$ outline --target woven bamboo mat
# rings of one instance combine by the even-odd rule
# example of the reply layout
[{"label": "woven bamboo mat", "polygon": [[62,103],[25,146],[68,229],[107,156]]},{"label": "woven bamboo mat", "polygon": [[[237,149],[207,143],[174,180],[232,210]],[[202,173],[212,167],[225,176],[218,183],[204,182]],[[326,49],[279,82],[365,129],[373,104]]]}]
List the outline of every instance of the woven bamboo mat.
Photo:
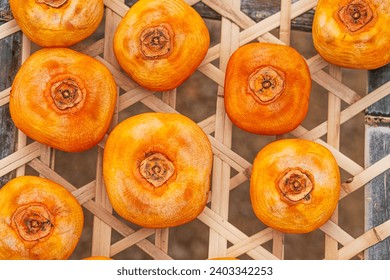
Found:
[{"label": "woven bamboo mat", "polygon": [[[221,37],[219,43],[212,46],[198,70],[215,84],[215,113],[205,116],[198,123],[209,136],[215,157],[212,179],[212,190],[208,205],[198,218],[198,222],[202,223],[209,229],[205,232],[208,242],[208,257],[227,256],[236,257],[245,256],[255,259],[283,259],[285,253],[284,234],[266,227],[255,233],[246,233],[229,220],[229,210],[235,206],[230,204],[232,191],[239,191],[248,180],[251,172],[251,163],[232,148],[234,128],[224,112],[223,97],[224,70],[231,53],[240,46],[255,40],[284,44],[290,44],[291,35],[290,20],[316,7],[317,1],[309,0],[292,1],[288,0],[281,0],[281,11],[256,23],[240,10],[240,0],[203,0],[202,2],[221,15]],[[0,161],[0,176],[16,170],[17,177],[26,174],[26,165],[39,174],[66,187],[94,217],[92,235],[90,239],[92,250],[91,255],[114,256],[135,245],[153,259],[171,259],[170,250],[175,241],[170,229],[162,229],[156,230],[136,227],[123,221],[114,214],[105,192],[102,176],[102,152],[104,148],[105,139],[99,144],[96,157],[96,175],[94,179],[83,186],[76,187],[55,169],[55,152],[50,148],[29,140],[19,131],[17,145],[17,151]],[[290,136],[313,140],[327,147],[335,156],[340,167],[352,179],[342,183],[341,200],[361,188],[368,182],[390,168],[390,154],[366,169],[340,151],[340,136],[342,125],[374,103],[390,94],[390,83],[387,83],[368,95],[364,92],[357,92],[341,82],[342,78],[342,69],[327,63],[318,55],[307,58],[313,81],[329,92],[327,120],[310,129],[300,126],[292,132]],[[112,51],[112,36],[117,25],[129,8],[120,0],[104,0],[106,7],[104,37],[87,45],[77,45],[75,48],[99,60],[110,69],[116,80],[120,94],[118,105],[112,123],[112,128],[120,121],[122,112],[141,103],[150,111],[169,112],[178,112],[176,104],[179,99],[186,98],[185,94],[177,95],[175,90],[158,94],[146,90],[140,87],[120,71]],[[338,209],[330,220],[319,229],[324,233],[324,259],[350,259],[357,256],[362,257],[362,252],[367,248],[390,236],[390,220],[355,238],[338,225]],[[0,39],[21,30],[13,19],[0,27]],[[22,61],[31,54],[32,44],[24,37],[23,42]],[[0,106],[5,105],[9,102],[10,88],[0,92]],[[279,35],[275,36],[269,32],[278,28]],[[185,0],[191,5],[196,4],[198,0]],[[113,242],[113,232],[121,237]]]}]

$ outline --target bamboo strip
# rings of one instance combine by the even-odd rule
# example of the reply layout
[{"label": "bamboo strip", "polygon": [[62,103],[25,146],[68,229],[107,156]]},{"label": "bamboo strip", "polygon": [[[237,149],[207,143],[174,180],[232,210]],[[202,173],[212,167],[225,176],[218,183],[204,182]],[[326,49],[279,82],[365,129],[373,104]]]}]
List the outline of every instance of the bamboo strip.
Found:
[{"label": "bamboo strip", "polygon": [[234,189],[246,181],[250,178],[250,176],[247,172],[247,170],[242,170],[244,171],[240,172],[231,178],[230,183],[230,189],[232,190]]},{"label": "bamboo strip", "polygon": [[127,236],[122,239],[111,245],[111,256],[113,256],[123,251],[137,243],[147,238],[155,233],[155,229],[141,228],[140,230],[136,231],[128,236]]},{"label": "bamboo strip", "polygon": [[251,164],[244,159],[233,151],[218,141],[213,137],[212,136],[208,136],[211,143],[213,147],[213,153],[223,160],[228,163],[231,167],[240,172],[249,168],[251,168]]},{"label": "bamboo strip", "polygon": [[[155,245],[163,251],[167,253],[168,253],[169,246],[168,241],[169,243],[169,228],[164,228],[162,229],[156,229],[155,232]],[[162,99],[162,101],[171,107],[175,109],[176,105],[177,90],[175,89],[169,91],[163,92]]]},{"label": "bamboo strip", "polygon": [[106,44],[106,40],[103,38],[87,46],[84,46],[78,45],[73,48],[75,50],[83,53],[87,55],[92,57],[96,57],[103,53],[105,44]]},{"label": "bamboo strip", "polygon": [[169,228],[164,228],[166,229],[159,229],[155,231],[155,245],[159,248],[164,252],[168,254],[169,246]]},{"label": "bamboo strip", "polygon": [[[6,165],[4,168],[0,169],[0,176],[2,176],[9,173],[18,168],[22,167],[27,163],[32,160],[40,156],[40,150],[36,150],[31,153],[28,154],[21,158],[16,160],[11,163]],[[18,175],[21,176],[23,175]]]},{"label": "bamboo strip", "polygon": [[12,20],[4,24],[0,25],[0,40],[19,31],[20,31],[20,27],[17,24],[15,20]]},{"label": "bamboo strip", "polygon": [[126,5],[125,5],[123,1],[115,0],[105,0],[103,1],[105,6],[114,12],[119,16],[122,17],[126,14],[129,9],[130,8]]},{"label": "bamboo strip", "polygon": [[[93,223],[92,244],[92,248],[91,255],[94,256],[107,256],[107,257],[111,255],[111,227],[110,227],[96,216],[95,215]],[[110,203],[105,189],[102,171],[103,153],[103,149],[98,148],[98,153],[96,167],[97,165],[96,171],[95,198],[95,202],[98,204],[111,214],[112,212],[112,208]]]},{"label": "bamboo strip", "polygon": [[250,25],[253,21],[249,17],[234,6],[234,2],[226,0],[225,1],[215,0],[202,0],[203,4],[204,3],[212,9],[217,12],[224,18],[242,27],[242,26],[246,26]]},{"label": "bamboo strip", "polygon": [[322,145],[332,152],[333,156],[335,157],[340,168],[341,168],[346,171],[350,174],[354,175],[358,174],[364,170],[364,168],[358,164],[348,157],[343,154],[338,150],[334,148],[330,145],[320,139],[314,140],[314,141]]},{"label": "bamboo strip", "polygon": [[341,186],[340,199],[344,198],[349,194],[357,190],[362,187],[374,178],[378,176],[389,169],[390,169],[390,155],[387,156],[370,166],[368,167],[358,174],[345,182]]},{"label": "bamboo strip", "polygon": [[[31,43],[29,39],[23,33],[22,38],[22,45],[21,58],[21,62],[22,64],[27,60],[31,53]],[[26,146],[27,144],[27,137],[22,131],[18,130],[17,131],[17,137],[16,150],[18,150]],[[16,176],[20,176],[25,175],[25,167],[24,165],[19,167],[16,171]],[[46,160],[46,163],[50,164],[50,154],[51,152],[49,147],[47,151],[47,153],[43,154],[43,160]]]},{"label": "bamboo strip", "polygon": [[140,101],[147,106],[152,110],[156,112],[179,113],[175,110],[175,109],[170,106],[157,97],[153,95],[150,96]]},{"label": "bamboo strip", "polygon": [[0,107],[9,103],[10,99],[9,95],[6,96],[2,98],[0,98]]},{"label": "bamboo strip", "polygon": [[[100,206],[91,200],[87,202],[82,205],[93,214],[98,217],[104,222],[123,236],[128,236],[135,231],[117,219],[110,213]],[[160,249],[155,246],[150,242],[146,240],[140,240],[136,245],[151,256],[156,259],[170,259],[172,258]]]},{"label": "bamboo strip", "polygon": [[[197,218],[210,227],[211,227],[226,238],[228,240],[234,244],[249,237],[243,233],[238,229],[231,224],[226,220],[221,217],[216,213],[207,207],[206,207],[202,213]],[[256,259],[274,259],[272,260],[278,259],[277,257],[259,245],[258,247],[247,252],[248,255]]]},{"label": "bamboo strip", "polygon": [[280,22],[280,27],[279,36],[280,40],[284,42],[286,45],[290,45],[291,21],[291,0],[281,0]]},{"label": "bamboo strip", "polygon": [[[211,209],[225,219],[228,218],[230,188],[230,165],[218,158],[214,152],[213,174],[212,178]],[[227,18],[222,13],[221,29],[219,70],[224,72],[232,52],[239,47],[239,43],[238,37],[239,31],[237,26],[233,24],[231,20]],[[230,148],[232,139],[232,125],[225,112],[224,99],[224,90],[223,85],[219,85],[217,91],[216,111],[215,130],[215,139]],[[227,239],[211,228],[210,227],[209,246],[209,258],[221,257],[226,255],[227,245]],[[241,13],[240,8],[240,1],[234,0],[224,1],[223,6],[229,6],[230,13]],[[222,4],[219,0],[218,5]],[[208,4],[212,4],[210,0]],[[203,68],[208,66],[206,64]]]},{"label": "bamboo strip", "polygon": [[[327,143],[337,150],[341,149],[340,148],[340,119],[341,103],[341,99],[332,92],[328,92],[328,125],[327,132],[328,130],[327,139]],[[337,259],[338,243],[333,237],[329,235],[325,235],[325,259]],[[329,74],[337,80],[340,81],[342,80],[342,73],[341,68],[330,64],[329,69]],[[338,206],[337,206],[330,220],[337,224],[338,222]]]},{"label": "bamboo strip", "polygon": [[306,60],[307,65],[308,64],[311,75],[313,75],[324,68],[329,65],[321,56],[317,54],[310,58]]},{"label": "bamboo strip", "polygon": [[[340,120],[340,124],[342,124],[349,120],[356,115],[361,112],[366,108],[390,94],[390,82],[386,83],[368,95],[365,96],[341,112]],[[295,134],[298,137],[311,140],[319,138],[325,134],[327,129],[327,121],[326,121],[309,131],[301,135]]]},{"label": "bamboo strip", "polygon": [[[270,31],[280,26],[280,12],[278,12],[271,16],[270,16],[259,22],[250,26],[239,26],[245,28],[240,34],[240,44],[242,45],[250,42]],[[317,1],[309,0],[303,0],[295,2],[291,6],[291,17],[292,19],[310,10],[316,6]]]},{"label": "bamboo strip", "polygon": [[110,71],[112,75],[113,75],[118,86],[127,91],[137,88],[135,87],[139,87],[131,78],[122,72],[112,64],[108,61],[98,56],[95,58],[106,66]]},{"label": "bamboo strip", "polygon": [[22,148],[19,150],[4,158],[0,160],[0,177],[25,164],[31,160],[39,156],[40,156],[41,148],[42,145],[37,142],[33,142],[27,146]]},{"label": "bamboo strip", "polygon": [[201,0],[185,0],[185,2],[192,6],[193,5],[199,2],[201,2]]},{"label": "bamboo strip", "polygon": [[[283,45],[290,45],[290,41],[291,33],[290,35],[291,27],[290,29],[291,23],[291,0],[281,0],[280,18],[279,35],[279,39]],[[272,253],[281,259],[284,259],[284,233],[275,230],[273,233],[273,242]],[[275,140],[283,139],[286,135],[276,135]]]},{"label": "bamboo strip", "polygon": [[[245,30],[240,32],[240,45],[243,45],[258,38],[262,36],[268,32],[276,28],[280,25],[280,12],[279,12],[257,23],[251,20],[247,25],[239,26]],[[291,5],[291,18],[296,17],[309,10],[315,7],[317,1],[311,0],[301,0]],[[220,43],[210,48],[206,56],[201,65],[204,65],[213,61],[219,58]],[[220,12],[217,6],[215,12]]]},{"label": "bamboo strip", "polygon": [[154,96],[154,93],[149,91],[143,90],[142,88],[138,87],[134,89],[127,92],[119,97],[119,112],[122,111],[138,102],[152,96]]},{"label": "bamboo strip", "polygon": [[317,72],[311,76],[313,80],[321,86],[340,98],[348,104],[352,104],[361,99],[360,95],[339,81],[323,71],[319,71]]},{"label": "bamboo strip", "polygon": [[[111,237],[112,231],[111,227],[98,217],[96,215],[93,222],[92,241],[92,247],[91,254],[97,256],[111,256]],[[105,35],[103,43],[103,59],[113,67],[119,68],[114,54],[112,50],[113,48],[113,39],[115,30],[120,22],[122,18],[116,14],[110,9],[106,7],[105,14],[106,19],[105,22],[105,28],[104,33]],[[96,191],[95,202],[111,214],[113,210],[106,192],[103,176],[103,149],[99,147],[98,150],[96,166]],[[117,125],[118,103],[115,109],[115,116],[111,122],[110,127],[114,127]],[[119,96],[119,87],[117,90]],[[119,1],[124,3],[124,0]]]},{"label": "bamboo strip", "polygon": [[199,126],[204,130],[206,134],[212,134],[210,133],[214,132],[215,125],[215,121],[216,117],[217,116],[213,115],[209,117],[198,123]]},{"label": "bamboo strip", "polygon": [[96,189],[96,180],[93,181],[73,191],[72,194],[79,202],[81,205],[85,203],[89,200],[93,199],[95,197]]},{"label": "bamboo strip", "polygon": [[[128,236],[135,231],[114,216],[100,205],[91,200],[84,203],[83,202],[83,206],[93,214],[99,218],[113,229],[123,236]],[[39,159],[34,159],[28,164],[33,168],[41,174],[42,174],[47,178],[61,185],[67,189],[71,192],[75,191],[78,189],[75,187],[57,173],[49,168],[43,163]],[[171,257],[148,241],[147,240],[143,240],[135,244],[140,248],[153,257],[157,259],[171,259]]]},{"label": "bamboo strip", "polygon": [[385,239],[390,236],[390,219],[382,224],[376,227],[369,230],[356,239],[349,243],[339,250],[338,255],[338,259],[350,259],[359,253]]},{"label": "bamboo strip", "polygon": [[228,248],[227,253],[227,255],[233,257],[237,257],[244,254],[249,251],[269,241],[273,238],[273,234],[274,230],[271,228],[267,228],[235,244]]},{"label": "bamboo strip", "polygon": [[1,100],[1,99],[6,98],[8,97],[8,99],[10,94],[11,88],[11,87],[8,88],[0,92],[0,102]]},{"label": "bamboo strip", "polygon": [[223,87],[224,85],[225,73],[212,64],[210,63],[202,65],[199,68],[198,66],[198,70],[204,74],[209,78],[218,84],[218,85]]},{"label": "bamboo strip", "polygon": [[340,243],[340,244],[345,245],[355,240],[353,237],[343,230],[340,226],[333,222],[333,221],[330,220],[320,227],[320,228],[323,232],[332,237]]},{"label": "bamboo strip", "polygon": [[[230,179],[229,187],[230,191],[237,187],[241,184],[248,180],[249,179],[247,175],[245,170],[241,172],[240,172],[234,176]],[[207,203],[210,203],[211,201],[212,190],[211,192],[210,190],[210,194],[208,198]]]}]

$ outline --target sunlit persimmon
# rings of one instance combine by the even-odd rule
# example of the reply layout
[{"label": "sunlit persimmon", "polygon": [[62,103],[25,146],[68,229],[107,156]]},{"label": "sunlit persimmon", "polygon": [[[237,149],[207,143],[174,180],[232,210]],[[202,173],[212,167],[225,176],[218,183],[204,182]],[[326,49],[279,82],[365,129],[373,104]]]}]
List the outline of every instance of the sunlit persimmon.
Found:
[{"label": "sunlit persimmon", "polygon": [[144,227],[157,228],[172,227],[186,223],[196,218],[203,210],[206,204],[210,188],[210,176],[212,165],[212,149],[208,138],[201,128],[190,119],[180,114],[166,113],[144,113],[129,118],[122,122],[112,131],[107,140],[104,151],[103,168],[103,174],[108,196],[115,211],[121,216],[129,221]]},{"label": "sunlit persimmon", "polygon": [[14,179],[9,182],[0,189],[0,259],[68,259],[74,250],[80,238],[82,232],[84,221],[82,208],[74,196],[63,187],[53,182],[46,179],[34,176],[22,176]]},{"label": "sunlit persimmon", "polygon": [[283,139],[271,143],[264,147],[257,155],[253,164],[250,185],[250,192],[252,207],[257,217],[265,224],[277,230],[288,233],[305,233],[313,231],[323,225],[332,215],[338,203],[340,190],[340,173],[336,160],[330,151],[320,144],[308,140],[296,139]]},{"label": "sunlit persimmon", "polygon": [[375,69],[390,63],[390,54],[389,50],[390,40],[390,1],[386,0],[320,0],[317,5],[313,22],[312,34],[314,46],[320,55],[331,64],[349,68],[362,69]]},{"label": "sunlit persimmon", "polygon": [[230,58],[227,66],[225,80],[224,97],[226,112],[233,123],[238,127],[248,132],[266,135],[275,135],[287,133],[295,129],[305,119],[308,109],[311,86],[311,76],[307,65],[303,57],[294,49],[288,46],[259,42],[245,45],[236,50]]},{"label": "sunlit persimmon", "polygon": [[156,91],[163,91],[176,88],[184,82],[198,67],[207,53],[210,41],[208,29],[202,18],[192,7],[182,0],[163,1],[159,0],[142,0],[135,3],[129,10],[120,23],[115,33],[114,40],[114,53],[120,65],[133,80],[145,88]]},{"label": "sunlit persimmon", "polygon": [[90,36],[98,27],[103,17],[104,7],[103,0],[10,0],[9,2],[14,17],[23,32],[30,40],[39,45],[45,47],[67,47],[83,40]]},{"label": "sunlit persimmon", "polygon": [[94,146],[101,141],[108,129],[115,108],[117,95],[115,81],[109,70],[100,62],[93,58],[78,52],[65,48],[44,48],[31,55],[20,68],[12,84],[10,98],[10,111],[12,119],[17,127],[32,139],[57,149],[69,152],[76,152],[86,150]]}]

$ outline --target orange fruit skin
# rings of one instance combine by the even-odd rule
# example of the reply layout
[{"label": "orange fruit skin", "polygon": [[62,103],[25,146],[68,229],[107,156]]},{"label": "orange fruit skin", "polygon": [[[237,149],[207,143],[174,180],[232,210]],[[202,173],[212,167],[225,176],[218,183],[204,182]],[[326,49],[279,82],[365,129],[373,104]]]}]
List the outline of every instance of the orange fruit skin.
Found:
[{"label": "orange fruit skin", "polygon": [[[340,175],[337,163],[330,151],[320,144],[311,141],[299,139],[283,139],[271,143],[260,150],[255,159],[253,165],[250,183],[250,194],[252,206],[254,212],[260,221],[272,228],[287,233],[308,233],[322,226],[332,215],[338,203],[340,188]],[[314,187],[311,193],[311,203],[301,203],[292,204],[284,200],[277,186],[278,177],[287,169],[297,167],[308,171],[314,176]]]},{"label": "orange fruit skin", "polygon": [[[110,134],[105,145],[103,163],[103,172],[106,189],[111,203],[115,211],[126,220],[141,226],[151,228],[161,228],[178,226],[194,220],[203,210],[206,204],[210,189],[210,177],[212,165],[212,151],[210,142],[201,128],[190,119],[180,114],[164,113],[144,113],[129,118],[118,125]],[[162,153],[172,162],[175,169],[174,173],[165,183],[158,187],[154,186],[141,175],[140,170],[141,163],[147,155],[152,153]]]},{"label": "orange fruit skin", "polygon": [[[286,46],[267,43],[251,43],[241,47],[234,52],[230,58],[227,66],[225,80],[224,99],[226,112],[232,122],[238,127],[246,131],[257,134],[268,135],[277,135],[287,133],[295,129],[305,118],[308,110],[311,86],[311,76],[307,65],[303,57],[293,48]],[[285,75],[284,86],[284,90],[278,98],[269,104],[261,104],[252,96],[249,86],[249,80],[251,75],[258,69],[269,65]]]},{"label": "orange fruit skin", "polygon": [[[49,260],[56,259],[60,260],[64,259],[68,259],[74,250],[80,238],[83,229],[84,219],[82,208],[76,199],[63,187],[53,182],[46,179],[34,176],[21,176],[10,181],[0,189],[0,259],[34,259]],[[52,231],[48,238],[43,238],[36,242],[22,239],[12,225],[12,218],[16,210],[20,207],[37,203],[45,206],[54,217],[51,222],[54,225]]]},{"label": "orange fruit skin", "polygon": [[[66,152],[79,152],[91,148],[100,142],[106,133],[110,124],[116,103],[117,95],[115,80],[109,71],[102,63],[91,57],[66,48],[46,48],[33,53],[20,68],[12,84],[10,98],[10,111],[12,120],[18,128],[31,138],[41,143]],[[70,76],[78,79],[85,94],[85,99],[77,105],[79,109],[71,110],[59,110],[54,103],[53,99],[50,95],[50,82],[62,76]]]},{"label": "orange fruit skin", "polygon": [[68,47],[81,41],[91,35],[98,27],[103,17],[104,9],[103,0],[68,0],[65,4],[58,8],[54,8],[42,3],[37,3],[37,0],[9,0],[10,6],[15,19],[23,32],[31,41],[42,47]]},{"label": "orange fruit skin", "polygon": [[390,24],[390,0],[363,0],[369,6],[373,13],[373,19],[360,29],[356,31],[352,32],[343,24],[338,15],[338,11],[344,6],[352,1],[346,0],[319,0],[317,6],[313,21],[312,34],[314,46],[320,55],[328,62],[343,67],[357,69],[375,69],[390,63],[390,54],[389,50],[390,40],[390,31],[388,27]]},{"label": "orange fruit skin", "polygon": [[[134,4],[123,18],[116,31],[114,37],[114,53],[118,62],[125,72],[136,82],[144,88],[154,91],[164,91],[176,88],[189,78],[200,64],[207,53],[210,42],[210,38],[208,30],[202,18],[192,7],[182,0],[160,1],[162,0],[142,0]],[[172,27],[172,41],[171,52],[168,57],[157,59],[145,59],[142,54],[140,37],[145,28],[158,26],[168,24]]]}]

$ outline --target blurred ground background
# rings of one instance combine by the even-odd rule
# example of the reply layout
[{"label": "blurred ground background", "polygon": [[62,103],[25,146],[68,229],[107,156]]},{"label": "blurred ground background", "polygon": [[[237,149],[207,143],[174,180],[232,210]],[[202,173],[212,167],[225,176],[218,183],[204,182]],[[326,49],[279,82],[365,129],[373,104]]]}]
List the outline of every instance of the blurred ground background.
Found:
[{"label": "blurred ground background", "polygon": [[[197,72],[177,90],[177,110],[196,121],[200,121],[215,113],[215,109],[217,88],[216,84],[199,72]],[[176,259],[206,259],[208,251],[208,241],[209,229],[201,222],[196,220],[186,225],[170,229],[170,241],[169,254]],[[82,186],[95,178],[96,166],[96,148],[85,152],[76,154],[56,152],[56,170],[76,186]],[[249,236],[256,233],[264,227],[254,216],[249,199],[249,181],[231,192],[229,221]],[[324,234],[318,230],[311,233],[302,235],[285,235],[285,259],[322,259],[324,250]],[[359,190],[341,201],[339,207],[339,225],[355,238],[364,232],[364,195],[363,190]],[[353,118],[342,126],[341,143],[341,151],[346,155],[361,165],[364,165],[364,118],[363,113]],[[258,151],[266,144],[274,140],[275,138],[249,134],[237,128],[233,128],[233,149],[251,163]],[[327,119],[327,92],[313,82],[309,113],[303,123],[304,128],[310,129],[321,123]],[[91,252],[92,224],[92,215],[85,211],[86,219],[84,232],[79,244],[71,258],[78,259],[90,256]],[[309,58],[316,54],[314,50],[310,33],[293,31],[291,45],[299,51],[305,58]],[[362,95],[366,93],[366,71],[344,70],[343,77],[343,82]],[[149,259],[150,257],[135,246],[115,256],[114,259]],[[211,36],[211,44],[220,43],[220,22],[215,20],[206,20]],[[145,106],[138,104],[121,113],[120,118],[123,119],[140,112],[149,111]],[[350,177],[342,171],[342,182]],[[113,243],[121,236],[113,233]],[[272,242],[270,242],[264,246],[271,249]],[[96,36],[102,36],[101,31],[98,31]],[[245,255],[239,257],[243,259],[249,258]],[[278,35],[278,30],[273,30],[274,34]],[[325,135],[322,140],[327,140]]]}]

